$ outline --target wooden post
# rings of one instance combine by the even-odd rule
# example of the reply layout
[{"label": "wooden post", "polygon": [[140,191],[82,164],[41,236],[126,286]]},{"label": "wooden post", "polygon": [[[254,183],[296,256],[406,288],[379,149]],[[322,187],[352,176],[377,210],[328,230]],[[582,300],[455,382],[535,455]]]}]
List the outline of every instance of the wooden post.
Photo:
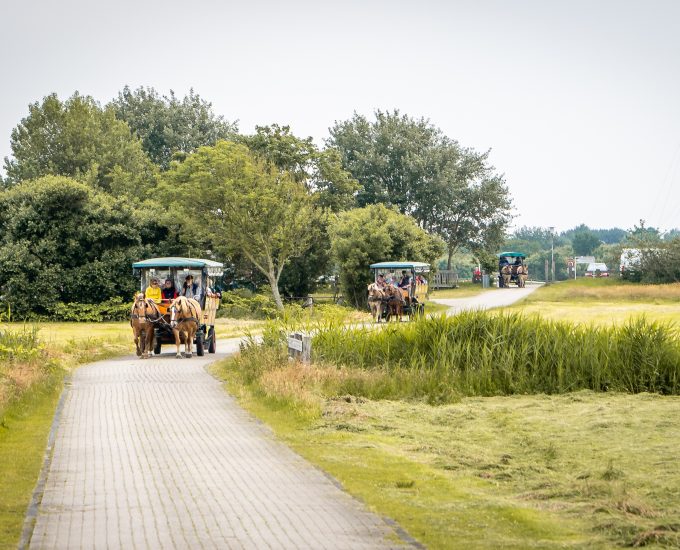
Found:
[{"label": "wooden post", "polygon": [[311,356],[312,336],[307,333],[294,332],[288,338],[288,352],[289,358],[301,360],[300,361],[305,364],[311,364]]}]

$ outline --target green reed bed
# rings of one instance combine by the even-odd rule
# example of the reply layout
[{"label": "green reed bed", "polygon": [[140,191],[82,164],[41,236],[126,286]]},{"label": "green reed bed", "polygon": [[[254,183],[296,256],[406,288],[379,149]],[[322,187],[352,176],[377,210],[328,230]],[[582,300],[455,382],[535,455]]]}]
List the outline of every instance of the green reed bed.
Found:
[{"label": "green reed bed", "polygon": [[560,393],[584,389],[599,391],[650,392],[669,394],[680,394],[680,339],[674,326],[638,318],[622,326],[584,326],[513,314],[500,315],[483,312],[466,312],[453,317],[434,317],[407,324],[390,326],[378,331],[371,327],[351,328],[328,324],[315,335],[313,347],[315,360],[360,369],[381,371],[389,374],[371,388],[348,388],[372,398],[410,396],[449,401],[453,395],[496,395],[542,393]]}]

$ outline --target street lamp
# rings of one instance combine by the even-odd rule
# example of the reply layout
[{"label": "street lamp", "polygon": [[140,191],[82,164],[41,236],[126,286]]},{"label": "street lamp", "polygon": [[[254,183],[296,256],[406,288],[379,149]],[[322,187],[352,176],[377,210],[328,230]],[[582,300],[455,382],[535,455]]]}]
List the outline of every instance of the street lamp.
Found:
[{"label": "street lamp", "polygon": [[551,282],[554,283],[555,281],[555,274],[554,251],[554,233],[555,227],[551,226],[549,228],[551,236]]}]

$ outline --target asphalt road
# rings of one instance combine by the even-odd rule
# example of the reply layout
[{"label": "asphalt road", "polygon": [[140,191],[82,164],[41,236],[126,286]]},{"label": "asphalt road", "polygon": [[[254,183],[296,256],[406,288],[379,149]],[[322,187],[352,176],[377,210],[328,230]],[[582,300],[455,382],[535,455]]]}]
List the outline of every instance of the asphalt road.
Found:
[{"label": "asphalt road", "polygon": [[473,296],[461,298],[431,299],[432,301],[450,307],[447,311],[447,315],[453,315],[462,311],[477,310],[484,310],[512,305],[513,304],[529,295],[542,285],[528,283],[525,288],[509,287],[511,288],[494,288]]}]

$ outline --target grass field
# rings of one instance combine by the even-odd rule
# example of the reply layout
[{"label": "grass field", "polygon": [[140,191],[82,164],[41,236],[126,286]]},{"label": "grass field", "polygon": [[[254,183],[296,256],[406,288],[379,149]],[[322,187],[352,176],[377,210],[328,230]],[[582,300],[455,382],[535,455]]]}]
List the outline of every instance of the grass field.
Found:
[{"label": "grass field", "polygon": [[528,315],[537,315],[554,320],[563,320],[577,323],[608,324],[620,324],[634,317],[644,316],[649,320],[665,322],[676,322],[680,317],[680,283],[659,285],[645,285],[625,282],[617,278],[607,279],[596,279],[584,278],[542,287],[538,289],[523,301],[509,308],[515,311],[521,311]]},{"label": "grass field", "polygon": [[607,548],[640,545],[655,548],[680,546],[680,472],[676,466],[677,447],[680,440],[680,398],[641,394],[636,395],[581,392],[557,396],[522,396],[462,399],[459,403],[434,407],[418,401],[373,401],[348,395],[324,396],[315,367],[285,366],[278,375],[267,374],[249,383],[243,379],[242,365],[226,362],[214,368],[245,407],[271,426],[284,442],[338,479],[346,490],[363,500],[370,508],[393,519],[429,548]]},{"label": "grass field", "polygon": [[433,290],[430,294],[429,298],[464,298],[477,295],[483,292],[494,290],[493,288],[484,289],[481,284],[474,284],[470,282],[461,282],[458,288],[452,289]]}]

